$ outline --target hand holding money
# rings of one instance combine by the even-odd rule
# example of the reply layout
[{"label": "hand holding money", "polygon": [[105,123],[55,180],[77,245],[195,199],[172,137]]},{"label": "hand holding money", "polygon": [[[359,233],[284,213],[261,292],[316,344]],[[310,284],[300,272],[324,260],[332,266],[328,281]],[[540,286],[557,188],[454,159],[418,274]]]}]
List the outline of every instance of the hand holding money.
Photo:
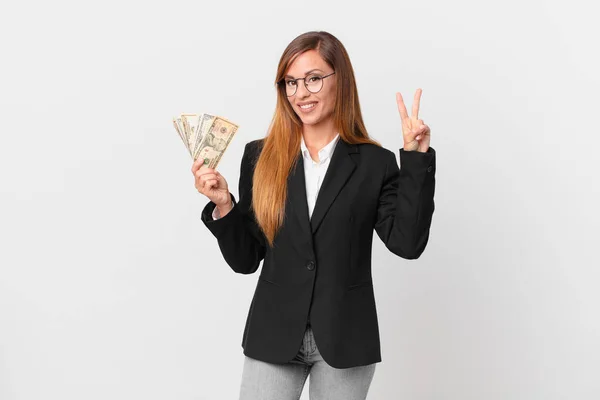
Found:
[{"label": "hand holding money", "polygon": [[173,124],[194,162],[191,171],[194,176],[196,190],[210,199],[217,207],[221,217],[227,214],[233,207],[226,179],[216,170],[218,164],[237,131],[238,126],[222,117],[205,114],[191,114],[183,113],[178,117],[173,117]]},{"label": "hand holding money", "polygon": [[194,162],[191,171],[195,178],[195,186],[198,191],[214,202],[219,210],[221,217],[225,216],[231,209],[233,205],[231,199],[226,179],[216,170],[205,165],[204,164],[204,160],[200,158]]}]

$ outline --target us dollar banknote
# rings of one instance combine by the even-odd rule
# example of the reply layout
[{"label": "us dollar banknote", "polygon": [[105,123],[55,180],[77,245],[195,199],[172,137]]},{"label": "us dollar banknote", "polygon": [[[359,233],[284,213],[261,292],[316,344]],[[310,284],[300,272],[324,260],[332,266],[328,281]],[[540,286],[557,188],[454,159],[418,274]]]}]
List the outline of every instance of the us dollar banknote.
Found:
[{"label": "us dollar banknote", "polygon": [[199,147],[203,139],[213,122],[215,118],[215,116],[208,114],[202,114],[199,119],[198,130],[197,134],[195,136],[195,142],[192,151],[194,161],[197,159]]},{"label": "us dollar banknote", "polygon": [[189,141],[185,133],[184,126],[183,128],[183,123],[180,117],[174,117],[173,119],[173,123],[174,127],[187,149],[189,154],[193,157],[193,155],[190,149],[189,148]]},{"label": "us dollar banknote", "polygon": [[188,139],[188,148],[193,155],[193,149],[195,148],[196,142],[197,128],[199,124],[199,120],[200,116],[198,114],[188,113],[182,113],[181,116],[183,123],[186,136]]},{"label": "us dollar banknote", "polygon": [[204,136],[197,150],[197,154],[196,159],[200,158],[204,160],[204,164],[211,168],[215,169],[236,133],[239,126],[221,117],[216,116]]},{"label": "us dollar banknote", "polygon": [[204,164],[212,168],[216,168],[224,153],[228,147],[238,129],[238,125],[222,117],[204,113],[203,114],[183,113],[173,118],[173,125],[193,160],[195,161],[200,157],[204,158]]}]

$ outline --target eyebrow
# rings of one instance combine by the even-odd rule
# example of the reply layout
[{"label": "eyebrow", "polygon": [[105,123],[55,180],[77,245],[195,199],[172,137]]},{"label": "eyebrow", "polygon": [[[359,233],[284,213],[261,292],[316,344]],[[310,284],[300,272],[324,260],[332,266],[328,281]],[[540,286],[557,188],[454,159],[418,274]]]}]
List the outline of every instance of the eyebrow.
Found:
[{"label": "eyebrow", "polygon": [[[313,69],[308,71],[305,73],[305,76],[311,73],[311,72],[318,71],[324,72],[323,70],[317,69]],[[284,78],[289,78],[287,77],[294,79],[294,77],[290,75],[285,75]]]}]

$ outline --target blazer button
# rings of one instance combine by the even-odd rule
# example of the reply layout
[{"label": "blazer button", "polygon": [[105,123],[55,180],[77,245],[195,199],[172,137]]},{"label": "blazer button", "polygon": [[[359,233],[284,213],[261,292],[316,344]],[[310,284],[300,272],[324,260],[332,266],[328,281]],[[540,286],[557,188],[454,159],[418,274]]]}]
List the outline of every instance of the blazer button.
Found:
[{"label": "blazer button", "polygon": [[308,270],[314,270],[315,266],[315,263],[312,261],[311,261],[307,263],[306,266]]},{"label": "blazer button", "polygon": [[427,169],[428,172],[431,172],[432,170],[432,166],[429,166]]}]

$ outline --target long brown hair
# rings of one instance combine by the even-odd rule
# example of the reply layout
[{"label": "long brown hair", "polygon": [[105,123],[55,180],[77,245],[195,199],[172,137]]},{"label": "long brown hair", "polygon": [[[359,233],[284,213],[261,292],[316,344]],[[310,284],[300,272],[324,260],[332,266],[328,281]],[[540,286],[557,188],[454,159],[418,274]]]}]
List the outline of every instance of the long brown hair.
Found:
[{"label": "long brown hair", "polygon": [[257,222],[272,248],[275,237],[284,220],[287,191],[287,180],[290,172],[295,168],[300,148],[302,129],[302,122],[289,103],[283,85],[277,84],[284,76],[290,64],[301,54],[309,50],[316,50],[323,59],[335,72],[333,76],[337,82],[337,93],[333,116],[335,126],[342,140],[352,144],[369,143],[381,146],[378,142],[369,137],[362,118],[353,68],[348,55],[342,43],[330,33],[322,31],[312,31],[300,35],[293,40],[284,51],[279,62],[275,82],[277,89],[277,102],[275,112],[263,144],[262,150],[256,164],[253,178],[252,205]]}]

